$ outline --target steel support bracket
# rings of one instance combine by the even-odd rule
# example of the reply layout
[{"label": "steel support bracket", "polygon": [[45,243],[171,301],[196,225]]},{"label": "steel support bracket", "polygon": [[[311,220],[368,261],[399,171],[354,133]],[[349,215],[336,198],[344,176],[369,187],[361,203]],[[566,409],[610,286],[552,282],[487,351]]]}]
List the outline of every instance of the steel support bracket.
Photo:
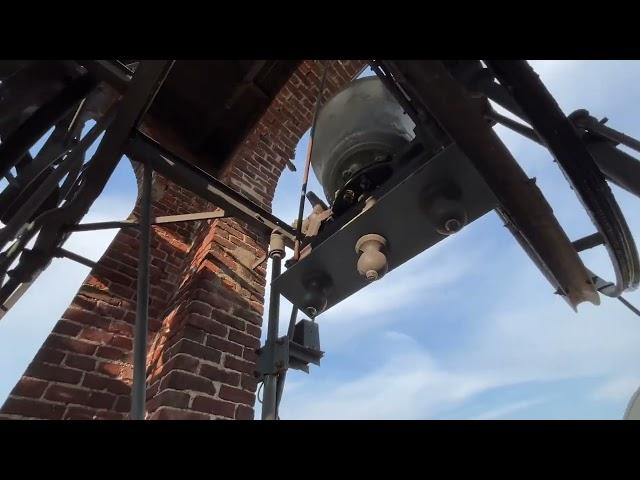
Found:
[{"label": "steel support bracket", "polygon": [[286,371],[290,368],[303,371],[309,373],[308,365],[311,363],[316,365],[320,365],[320,361],[324,354],[322,351],[307,347],[289,339],[287,336],[279,337],[275,344],[268,342],[257,351],[258,357],[256,368],[256,376],[260,382],[267,375],[276,375]]},{"label": "steel support bracket", "polygon": [[258,359],[256,366],[256,376],[259,380],[263,380],[264,376],[269,375],[276,375],[289,369],[289,339],[285,336],[277,339],[276,342],[267,342],[264,346],[257,350]]}]

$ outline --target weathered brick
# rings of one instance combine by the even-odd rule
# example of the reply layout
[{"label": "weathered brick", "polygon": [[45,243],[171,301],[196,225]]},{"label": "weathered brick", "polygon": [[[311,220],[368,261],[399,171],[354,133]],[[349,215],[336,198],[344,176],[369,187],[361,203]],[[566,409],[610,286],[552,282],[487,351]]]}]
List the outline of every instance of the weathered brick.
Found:
[{"label": "weathered brick", "polygon": [[26,376],[23,376],[16,385],[12,391],[10,395],[25,397],[40,398],[48,385],[47,381],[37,379]]},{"label": "weathered brick", "polygon": [[101,373],[110,377],[115,377],[113,378],[122,377],[123,371],[127,369],[127,366],[122,364],[107,362],[100,362],[96,370]]},{"label": "weathered brick", "polygon": [[225,355],[224,362],[224,366],[233,370],[251,375],[253,375],[256,366],[252,363],[237,359],[231,356]]},{"label": "weathered brick", "polygon": [[229,314],[216,309],[214,309],[212,313],[212,318],[221,323],[229,326],[239,330],[244,330],[245,322],[241,319],[233,316]]},{"label": "weathered brick", "polygon": [[127,384],[120,380],[115,379],[91,373],[86,373],[82,382],[82,386],[100,391],[104,390],[117,395],[129,394],[131,387]]},{"label": "weathered brick", "polygon": [[233,309],[233,314],[241,319],[246,320],[258,326],[262,326],[262,316],[257,313],[249,308],[243,307],[245,306],[241,306]]},{"label": "weathered brick", "polygon": [[127,361],[131,356],[130,352],[127,352],[120,349],[111,347],[102,346],[98,347],[95,353],[96,357],[100,358],[111,359],[109,360]]},{"label": "weathered brick", "polygon": [[236,372],[224,370],[218,367],[207,364],[202,364],[200,368],[199,374],[204,377],[209,379],[215,382],[220,382],[225,383],[229,385],[238,386],[240,382],[240,374]]},{"label": "weathered brick", "polygon": [[216,363],[220,361],[221,353],[219,350],[199,344],[187,339],[180,339],[173,348],[174,354],[185,353],[200,359]]},{"label": "weathered brick", "polygon": [[100,329],[92,328],[85,328],[79,333],[79,338],[84,339],[102,344],[108,343],[112,339],[114,334]]},{"label": "weathered brick", "polygon": [[69,353],[65,359],[65,365],[78,369],[86,371],[93,371],[96,365],[96,361],[92,357],[77,355]]},{"label": "weathered brick", "polygon": [[111,409],[114,405],[115,399],[116,401],[116,396],[110,393],[106,392],[98,392],[94,391],[90,393],[89,397],[86,402],[87,405],[95,408],[104,409]]},{"label": "weathered brick", "polygon": [[210,416],[203,413],[194,412],[186,410],[182,410],[170,407],[161,407],[153,413],[150,417],[151,420],[209,420]]},{"label": "weathered brick", "polygon": [[198,328],[188,325],[182,327],[178,337],[190,340],[199,344],[204,342],[205,336],[205,332]]},{"label": "weathered brick", "polygon": [[95,313],[78,308],[72,306],[65,311],[62,318],[70,320],[74,322],[92,326],[98,328],[108,328],[110,321]]},{"label": "weathered brick", "polygon": [[192,409],[214,415],[230,418],[234,417],[235,404],[203,396],[196,396],[193,401]]},{"label": "weathered brick", "polygon": [[237,344],[221,338],[216,337],[212,335],[207,335],[207,338],[205,342],[206,346],[212,347],[218,350],[230,353],[237,356],[241,356],[242,354],[243,347]]},{"label": "weathered brick", "polygon": [[258,327],[252,324],[248,323],[247,325],[246,323],[245,329],[246,333],[254,337],[259,339],[261,336],[261,328]]},{"label": "weathered brick", "polygon": [[121,413],[119,413],[107,410],[104,410],[100,409],[102,410],[97,410],[95,419],[98,420],[121,420],[125,419],[125,416]]},{"label": "weathered brick", "polygon": [[253,363],[256,363],[258,359],[258,354],[256,353],[256,349],[245,347],[242,353],[242,357],[243,359]]},{"label": "weathered brick", "polygon": [[187,313],[196,314],[203,315],[201,316],[207,317],[211,314],[212,310],[212,306],[204,302],[195,300],[188,303],[186,310]]},{"label": "weathered brick", "polygon": [[53,330],[53,332],[74,337],[82,330],[82,326],[77,324],[70,321],[66,321],[62,318],[56,325]]},{"label": "weathered brick", "polygon": [[241,381],[241,385],[243,389],[252,393],[255,393],[257,388],[257,379],[253,376],[248,375],[244,374],[246,375],[242,375]]},{"label": "weathered brick", "polygon": [[97,346],[94,344],[88,343],[82,340],[77,339],[52,333],[47,339],[44,344],[45,347],[62,351],[67,351],[87,355],[93,354],[96,350]]},{"label": "weathered brick", "polygon": [[40,379],[71,384],[77,384],[82,377],[82,372],[74,369],[39,363],[32,363],[25,373],[28,376]]},{"label": "weathered brick", "polygon": [[59,402],[66,404],[84,404],[89,398],[91,393],[89,390],[60,384],[51,384],[43,397],[46,399]]},{"label": "weathered brick", "polygon": [[59,351],[44,347],[42,347],[32,361],[37,362],[42,362],[56,365],[60,364],[65,356],[64,352]]},{"label": "weathered brick", "polygon": [[71,405],[67,407],[67,408],[63,418],[66,420],[93,420],[97,419],[97,410],[90,408],[75,405]]},{"label": "weathered brick", "polygon": [[227,329],[217,321],[213,319],[197,314],[191,313],[187,318],[187,323],[193,326],[201,329],[208,333],[220,336],[225,336]]},{"label": "weathered brick", "polygon": [[240,420],[253,420],[254,418],[254,409],[246,406],[244,405],[238,405],[237,409],[235,413],[235,419]]},{"label": "weathered brick", "polygon": [[121,396],[117,398],[114,408],[116,412],[129,413],[131,408],[131,399],[129,395],[125,395],[127,396]]},{"label": "weathered brick", "polygon": [[252,348],[259,348],[260,344],[260,340],[254,337],[235,330],[230,330],[229,332],[228,339],[232,341],[243,345]]},{"label": "weathered brick", "polygon": [[10,396],[2,407],[3,413],[10,414],[15,414],[27,417],[43,419],[49,419],[53,420],[62,419],[66,406],[46,401],[23,398],[18,398]]},{"label": "weathered brick", "polygon": [[162,391],[157,395],[147,402],[147,409],[151,412],[162,406],[166,406],[178,408],[187,408],[189,404],[190,398],[189,394],[182,391],[168,389]]},{"label": "weathered brick", "polygon": [[196,373],[198,369],[200,363],[199,359],[190,355],[186,354],[177,354],[170,359],[163,367],[164,372],[175,369],[187,371],[192,373]]},{"label": "weathered brick", "polygon": [[114,335],[108,342],[107,341],[108,345],[123,349],[124,350],[130,350],[133,348],[133,344],[132,339],[126,336],[119,335]]},{"label": "weathered brick", "polygon": [[230,387],[226,385],[222,385],[220,388],[219,397],[225,400],[231,401],[237,403],[241,403],[252,406],[255,398],[254,395],[241,389]]},{"label": "weathered brick", "polygon": [[206,378],[186,372],[180,371],[172,371],[163,378],[160,384],[160,390],[168,389],[181,390],[189,390],[201,392],[213,395],[217,392],[213,383],[213,382]]},{"label": "weathered brick", "polygon": [[116,334],[128,337],[132,337],[134,331],[133,326],[123,321],[117,320],[112,320],[108,328],[108,331]]}]

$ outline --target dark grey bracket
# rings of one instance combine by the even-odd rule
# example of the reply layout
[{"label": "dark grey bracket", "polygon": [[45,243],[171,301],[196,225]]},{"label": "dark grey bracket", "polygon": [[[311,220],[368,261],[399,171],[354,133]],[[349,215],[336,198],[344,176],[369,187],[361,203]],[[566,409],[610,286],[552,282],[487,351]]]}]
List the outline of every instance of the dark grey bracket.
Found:
[{"label": "dark grey bracket", "polygon": [[327,287],[323,293],[326,297],[325,311],[369,284],[358,272],[356,266],[358,258],[355,248],[358,239],[365,235],[374,233],[383,236],[388,242],[388,257],[389,272],[445,238],[430,221],[428,192],[442,185],[455,184],[460,192],[459,202],[465,208],[468,224],[495,208],[497,201],[491,191],[467,158],[456,145],[452,145],[423,164],[404,179],[383,193],[374,194],[377,198],[375,204],[340,227],[334,234],[312,248],[311,252],[278,277],[272,286],[303,312],[312,295],[309,291],[310,279],[325,278]]},{"label": "dark grey bracket", "polygon": [[309,373],[308,363],[320,365],[320,361],[324,354],[322,351],[306,347],[290,340],[286,335],[277,339],[276,343],[268,342],[257,351],[258,357],[256,368],[256,376],[260,382],[267,375],[277,375],[282,373],[290,368],[303,371]]}]

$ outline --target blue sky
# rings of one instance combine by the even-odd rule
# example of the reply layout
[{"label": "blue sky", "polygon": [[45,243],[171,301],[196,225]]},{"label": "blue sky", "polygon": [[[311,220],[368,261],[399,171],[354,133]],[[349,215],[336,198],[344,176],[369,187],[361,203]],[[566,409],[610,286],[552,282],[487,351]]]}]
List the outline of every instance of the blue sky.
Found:
[{"label": "blue sky", "polygon": [[[288,375],[281,410],[282,419],[621,419],[628,401],[640,384],[640,320],[616,301],[603,297],[601,306],[581,305],[577,315],[558,297],[492,212],[338,305],[319,317],[322,348],[326,353],[321,367],[312,367],[310,375],[293,371]],[[640,138],[636,107],[640,102],[640,61],[535,61],[531,62],[566,113],[585,107],[596,117],[608,116],[610,126]],[[89,269],[67,260],[56,260],[11,312],[0,323],[0,403],[4,399],[76,292]],[[530,176],[534,176],[570,237],[574,240],[595,230],[548,153],[533,143],[499,127],[498,133]],[[124,161],[85,221],[126,218],[134,202],[136,185],[130,166]],[[296,151],[297,173],[285,171],[278,186],[272,211],[287,222],[295,218],[301,173],[309,135],[304,136]],[[66,247],[97,260],[116,232],[74,233]],[[637,239],[640,243],[640,200],[614,187],[614,192]],[[587,266],[606,279],[613,276],[604,248],[595,248],[582,254]],[[291,305],[282,301],[281,330],[285,331]],[[632,303],[640,304],[640,292],[625,295]],[[320,195],[322,190],[313,177],[309,187]]]}]

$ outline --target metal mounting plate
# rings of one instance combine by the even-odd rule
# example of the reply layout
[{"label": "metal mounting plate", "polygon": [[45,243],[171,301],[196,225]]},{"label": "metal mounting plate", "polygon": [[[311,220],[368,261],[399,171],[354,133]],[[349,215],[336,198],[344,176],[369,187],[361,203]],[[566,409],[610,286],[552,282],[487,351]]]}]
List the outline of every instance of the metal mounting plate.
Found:
[{"label": "metal mounting plate", "polygon": [[435,186],[450,182],[454,183],[461,192],[460,202],[465,208],[469,224],[497,206],[497,201],[492,192],[467,158],[456,145],[451,145],[418,168],[410,175],[380,196],[372,207],[363,212],[344,225],[334,234],[313,248],[310,253],[287,270],[274,281],[272,288],[278,289],[285,298],[304,311],[305,280],[320,275],[329,277],[331,285],[327,292],[327,304],[325,311],[366,286],[368,282],[358,274],[356,266],[358,259],[354,244],[365,234],[375,233],[384,236],[388,245],[386,254],[390,271],[445,238],[428,221],[424,203],[424,192]]}]

